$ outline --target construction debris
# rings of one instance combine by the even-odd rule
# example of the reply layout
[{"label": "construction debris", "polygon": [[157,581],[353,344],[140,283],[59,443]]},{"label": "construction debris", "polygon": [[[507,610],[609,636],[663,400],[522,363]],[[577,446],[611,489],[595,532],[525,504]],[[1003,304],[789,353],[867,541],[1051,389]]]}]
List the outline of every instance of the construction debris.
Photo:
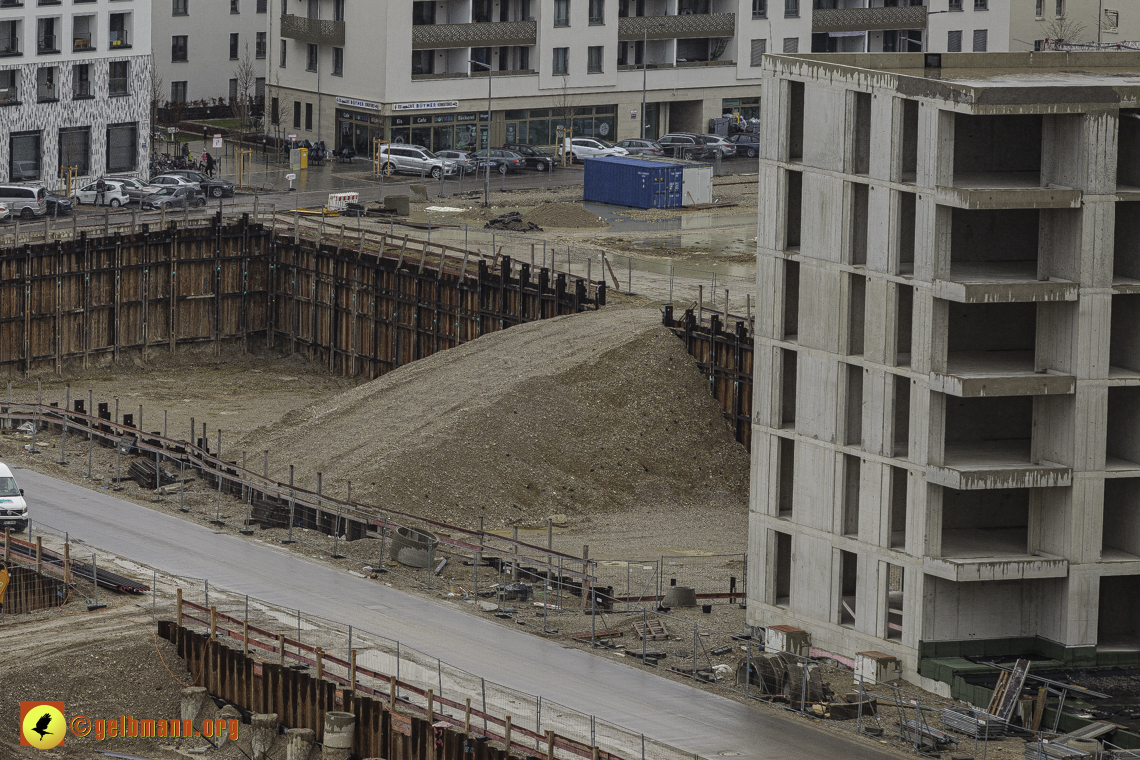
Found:
[{"label": "construction debris", "polygon": [[532,222],[527,222],[522,219],[522,214],[516,211],[506,213],[492,219],[485,224],[485,229],[520,232],[543,232],[542,228]]},{"label": "construction debris", "polygon": [[669,636],[662,622],[658,619],[654,619],[643,622],[639,621],[633,623],[633,629],[639,639],[652,641],[657,640],[667,640]]},{"label": "construction debris", "polygon": [[[141,487],[147,490],[155,490],[161,485],[167,485],[178,482],[178,475],[164,468],[159,468],[154,462],[147,459],[139,459],[132,462],[128,469],[128,478],[135,480]],[[156,477],[161,477],[161,483],[156,484]]]}]

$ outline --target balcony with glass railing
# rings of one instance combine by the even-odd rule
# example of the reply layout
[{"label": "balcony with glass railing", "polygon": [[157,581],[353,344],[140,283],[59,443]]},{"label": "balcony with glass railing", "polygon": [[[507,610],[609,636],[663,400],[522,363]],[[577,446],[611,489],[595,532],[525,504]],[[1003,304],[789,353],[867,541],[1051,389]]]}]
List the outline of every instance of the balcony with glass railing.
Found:
[{"label": "balcony with glass railing", "polygon": [[4,86],[0,86],[0,106],[7,105],[14,105],[19,103],[19,88],[13,81]]},{"label": "balcony with glass railing", "polygon": [[113,49],[124,49],[132,47],[129,34],[126,30],[121,30],[117,31],[113,30],[109,34],[109,47]]},{"label": "balcony with glass railing", "polygon": [[22,55],[20,48],[20,41],[18,37],[13,36],[11,37],[0,37],[0,56],[4,57],[17,56]]}]

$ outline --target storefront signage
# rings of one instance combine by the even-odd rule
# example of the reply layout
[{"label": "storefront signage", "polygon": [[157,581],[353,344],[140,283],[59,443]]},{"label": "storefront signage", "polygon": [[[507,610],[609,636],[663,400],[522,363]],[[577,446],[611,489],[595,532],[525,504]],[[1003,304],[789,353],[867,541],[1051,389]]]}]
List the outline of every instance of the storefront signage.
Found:
[{"label": "storefront signage", "polygon": [[353,108],[375,110],[381,110],[381,105],[374,102],[346,98],[338,96],[336,99],[336,104]]},{"label": "storefront signage", "polygon": [[432,102],[397,103],[392,106],[393,110],[398,111],[408,111],[453,108],[457,108],[459,104],[458,101],[436,101]]}]

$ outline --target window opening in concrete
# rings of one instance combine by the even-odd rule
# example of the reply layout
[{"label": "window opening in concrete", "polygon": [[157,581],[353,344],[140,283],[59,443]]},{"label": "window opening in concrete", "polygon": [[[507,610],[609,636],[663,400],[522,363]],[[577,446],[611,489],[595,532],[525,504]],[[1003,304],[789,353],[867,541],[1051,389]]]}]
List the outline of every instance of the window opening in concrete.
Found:
[{"label": "window opening in concrete", "polygon": [[1106,469],[1110,471],[1140,469],[1140,387],[1109,387],[1108,392],[1108,418],[1106,442]]},{"label": "window opening in concrete", "polygon": [[1137,327],[1140,322],[1140,294],[1117,294],[1112,296],[1111,308],[1110,355],[1110,376],[1127,374],[1134,375],[1140,374],[1140,331]]},{"label": "window opening in concrete", "polygon": [[852,355],[862,355],[865,349],[866,293],[866,277],[849,273],[848,326],[847,324],[848,338],[847,354]]},{"label": "window opening in concrete", "polygon": [[866,265],[867,261],[868,234],[869,224],[869,186],[861,183],[853,183],[851,199],[852,206],[851,221],[851,257],[853,265]]},{"label": "window opening in concrete", "polygon": [[854,627],[856,622],[856,604],[858,565],[858,556],[852,552],[840,550],[839,554],[840,568],[839,609],[839,624],[845,626]]},{"label": "window opening in concrete", "polygon": [[955,118],[953,185],[961,187],[1040,187],[1043,117],[1039,115],[971,115],[956,113]]},{"label": "window opening in concrete", "polygon": [[893,456],[900,458],[907,458],[909,450],[909,427],[911,396],[911,382],[909,378],[901,375],[894,375],[894,398],[895,402],[894,413]]},{"label": "window opening in concrete", "polygon": [[789,161],[802,161],[804,140],[804,82],[789,81],[789,127],[788,131],[789,147]]},{"label": "window opening in concrete", "polygon": [[788,173],[787,207],[786,224],[786,249],[793,250],[798,250],[801,243],[802,195],[802,172],[794,171]]},{"label": "window opening in concrete", "polygon": [[913,318],[913,286],[897,285],[896,337],[896,366],[910,366],[912,322]]},{"label": "window opening in concrete", "polygon": [[774,605],[781,607],[790,607],[790,598],[792,563],[792,535],[775,531],[775,574]]},{"label": "window opening in concrete", "polygon": [[845,365],[847,375],[845,413],[845,435],[844,444],[851,446],[862,446],[863,381],[863,369],[855,365]]},{"label": "window opening in concrete", "polygon": [[1140,594],[1140,576],[1101,576],[1100,583],[1097,647],[1098,651],[1135,651],[1140,648],[1140,606],[1135,603]]},{"label": "window opening in concrete", "polygon": [[784,300],[783,323],[783,339],[787,341],[795,341],[798,334],[799,279],[799,262],[788,260],[784,260]]},{"label": "window opening in concrete", "polygon": [[903,610],[905,572],[902,566],[887,564],[887,581],[886,606],[887,612],[886,639],[891,640],[900,640],[902,636],[904,615]]},{"label": "window opening in concrete", "polygon": [[968,398],[946,397],[945,444],[944,460],[947,466],[992,466],[998,464],[1022,465],[1031,463],[1031,441],[1033,414],[1033,396],[1012,396],[1008,397],[974,397]]},{"label": "window opening in concrete", "polygon": [[858,536],[858,530],[861,471],[861,459],[857,456],[846,454],[843,457],[843,466],[844,488],[841,515],[841,530],[843,536]]},{"label": "window opening in concrete", "polygon": [[1039,211],[1032,209],[998,210],[970,210],[954,208],[952,212],[951,231],[951,277],[981,276],[986,279],[1036,279],[1038,275],[1039,227]]},{"label": "window opening in concrete", "polygon": [[1125,187],[1140,189],[1140,111],[1131,109],[1120,110],[1119,120],[1118,145],[1117,188]]},{"label": "window opening in concrete", "polygon": [[890,466],[891,490],[889,520],[889,547],[895,549],[905,549],[906,541],[907,513],[908,483],[908,470],[905,468]]},{"label": "window opening in concrete", "polygon": [[781,427],[794,430],[796,410],[797,358],[796,351],[788,349],[780,349],[781,359]]},{"label": "window opening in concrete", "polygon": [[778,447],[778,465],[777,504],[779,517],[788,518],[792,517],[793,505],[795,444],[793,439],[780,437]]},{"label": "window opening in concrete", "polygon": [[1134,561],[1140,559],[1140,522],[1137,518],[1140,513],[1140,478],[1107,478],[1105,482],[1101,561]]},{"label": "window opening in concrete", "polygon": [[913,193],[901,192],[899,197],[898,239],[899,251],[899,258],[898,273],[910,276],[914,271],[915,239],[916,207],[917,194]]},{"label": "window opening in concrete", "polygon": [[1030,489],[983,489],[961,491],[944,487],[942,514],[942,556],[949,558],[973,558],[1012,555],[1025,555],[1028,551],[1028,524]]},{"label": "window opening in concrete", "polygon": [[854,123],[852,133],[851,158],[850,172],[854,174],[868,174],[870,167],[871,141],[871,93],[859,92],[853,92],[853,117]]},{"label": "window opening in concrete", "polygon": [[979,373],[1033,372],[1035,368],[1037,306],[1033,303],[982,303],[966,304],[951,302],[948,307],[947,374],[952,375]]},{"label": "window opening in concrete", "polygon": [[[1113,285],[1133,284],[1140,285],[1140,203],[1130,202],[1116,202],[1115,207],[1115,219],[1113,281]],[[1140,163],[1140,155],[1136,158]],[[1136,180],[1140,184],[1140,177]]]},{"label": "window opening in concrete", "polygon": [[918,150],[918,133],[919,113],[918,102],[913,100],[903,100],[903,114],[901,156],[901,181],[905,183],[915,183],[917,176]]}]

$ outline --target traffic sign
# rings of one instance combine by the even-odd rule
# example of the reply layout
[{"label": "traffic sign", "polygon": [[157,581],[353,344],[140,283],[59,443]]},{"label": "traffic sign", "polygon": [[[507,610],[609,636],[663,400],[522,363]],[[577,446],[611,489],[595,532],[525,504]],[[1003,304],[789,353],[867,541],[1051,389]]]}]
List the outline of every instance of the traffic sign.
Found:
[{"label": "traffic sign", "polygon": [[222,135],[218,134],[213,135],[212,148],[219,149],[224,147],[224,143]]}]

